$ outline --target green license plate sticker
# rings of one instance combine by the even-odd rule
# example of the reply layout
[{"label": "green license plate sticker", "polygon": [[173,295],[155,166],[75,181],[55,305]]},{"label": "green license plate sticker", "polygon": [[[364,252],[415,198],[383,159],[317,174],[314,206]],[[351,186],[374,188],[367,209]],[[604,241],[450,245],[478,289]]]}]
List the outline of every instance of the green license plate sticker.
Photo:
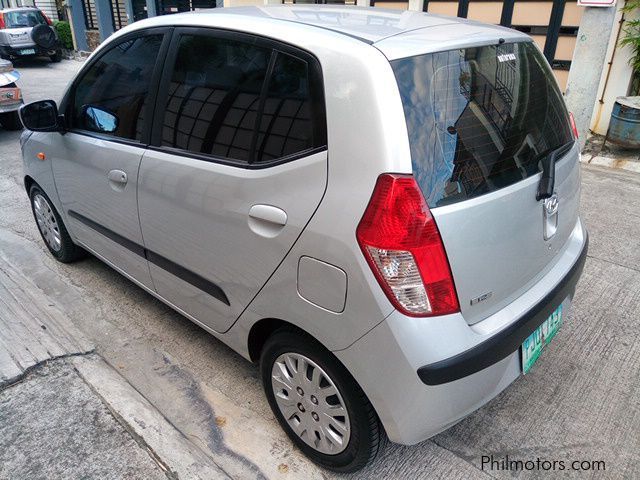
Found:
[{"label": "green license plate sticker", "polygon": [[522,343],[522,363],[523,373],[527,374],[541,354],[546,345],[549,344],[556,334],[562,323],[562,304]]},{"label": "green license plate sticker", "polygon": [[35,54],[35,49],[24,49],[19,51],[19,54],[24,55],[28,55]]}]

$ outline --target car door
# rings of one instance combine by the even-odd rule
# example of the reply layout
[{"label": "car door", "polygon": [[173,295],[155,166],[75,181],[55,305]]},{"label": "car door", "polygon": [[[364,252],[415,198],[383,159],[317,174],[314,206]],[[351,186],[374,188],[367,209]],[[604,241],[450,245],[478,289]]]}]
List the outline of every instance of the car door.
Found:
[{"label": "car door", "polygon": [[[111,45],[86,67],[77,78],[62,104],[67,132],[63,135],[56,134],[52,138],[55,148],[51,148],[53,173],[60,201],[70,230],[77,241],[103,259],[149,288],[153,288],[144,253],[144,245],[137,212],[137,179],[140,162],[148,141],[150,127],[144,120],[151,117],[152,93],[158,84],[161,53],[168,31],[155,29],[134,34]],[[165,51],[170,41],[166,38]]]},{"label": "car door", "polygon": [[308,222],[323,196],[327,179],[326,125],[319,63],[312,55],[249,35],[202,29],[183,29],[175,32],[158,98],[152,144],[141,162],[138,196],[140,219],[152,276],[157,292],[176,306],[213,330],[223,332],[229,328],[279,265]]}]

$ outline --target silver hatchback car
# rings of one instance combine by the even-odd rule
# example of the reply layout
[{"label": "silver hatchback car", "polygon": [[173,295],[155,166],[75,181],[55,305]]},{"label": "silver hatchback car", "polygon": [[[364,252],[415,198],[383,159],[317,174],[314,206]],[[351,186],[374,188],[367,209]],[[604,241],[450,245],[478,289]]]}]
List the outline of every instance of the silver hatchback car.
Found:
[{"label": "silver hatchback car", "polygon": [[587,233],[579,217],[580,171],[575,129],[547,62],[528,36],[512,30],[438,15],[349,7],[250,7],[164,16],[138,22],[119,31],[100,46],[73,81],[59,107],[51,100],[22,106],[24,179],[37,223],[50,253],[62,262],[70,262],[87,250],[261,367],[263,385],[274,415],[295,444],[318,464],[337,471],[356,471],[376,455],[383,435],[401,444],[415,444],[449,427],[497,395],[531,366],[566,318],[587,253]]}]

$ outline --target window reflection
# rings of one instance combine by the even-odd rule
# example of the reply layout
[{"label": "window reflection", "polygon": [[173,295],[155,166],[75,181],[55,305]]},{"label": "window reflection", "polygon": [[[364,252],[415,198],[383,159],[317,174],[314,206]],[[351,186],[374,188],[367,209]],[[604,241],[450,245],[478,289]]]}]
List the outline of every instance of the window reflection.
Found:
[{"label": "window reflection", "polygon": [[194,152],[239,160],[248,161],[261,93],[271,52],[267,49],[236,42],[204,36],[182,36],[177,59],[170,83],[162,131],[162,145]]},{"label": "window reflection", "polygon": [[450,51],[408,58],[393,62],[402,97],[409,134],[414,172],[430,205],[434,206],[474,197],[509,185],[537,173],[540,156],[572,140],[563,100],[552,76],[542,57],[531,43],[517,43]]}]

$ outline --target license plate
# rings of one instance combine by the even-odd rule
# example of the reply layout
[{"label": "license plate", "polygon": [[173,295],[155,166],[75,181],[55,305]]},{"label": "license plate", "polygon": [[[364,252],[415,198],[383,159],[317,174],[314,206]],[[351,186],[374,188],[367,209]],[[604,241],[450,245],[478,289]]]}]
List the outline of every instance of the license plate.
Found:
[{"label": "license plate", "polygon": [[541,354],[544,348],[549,344],[556,334],[562,323],[562,314],[563,306],[561,305],[522,343],[522,363],[523,373],[527,374]]},{"label": "license plate", "polygon": [[21,55],[32,55],[36,53],[35,49],[23,49],[18,52]]}]

